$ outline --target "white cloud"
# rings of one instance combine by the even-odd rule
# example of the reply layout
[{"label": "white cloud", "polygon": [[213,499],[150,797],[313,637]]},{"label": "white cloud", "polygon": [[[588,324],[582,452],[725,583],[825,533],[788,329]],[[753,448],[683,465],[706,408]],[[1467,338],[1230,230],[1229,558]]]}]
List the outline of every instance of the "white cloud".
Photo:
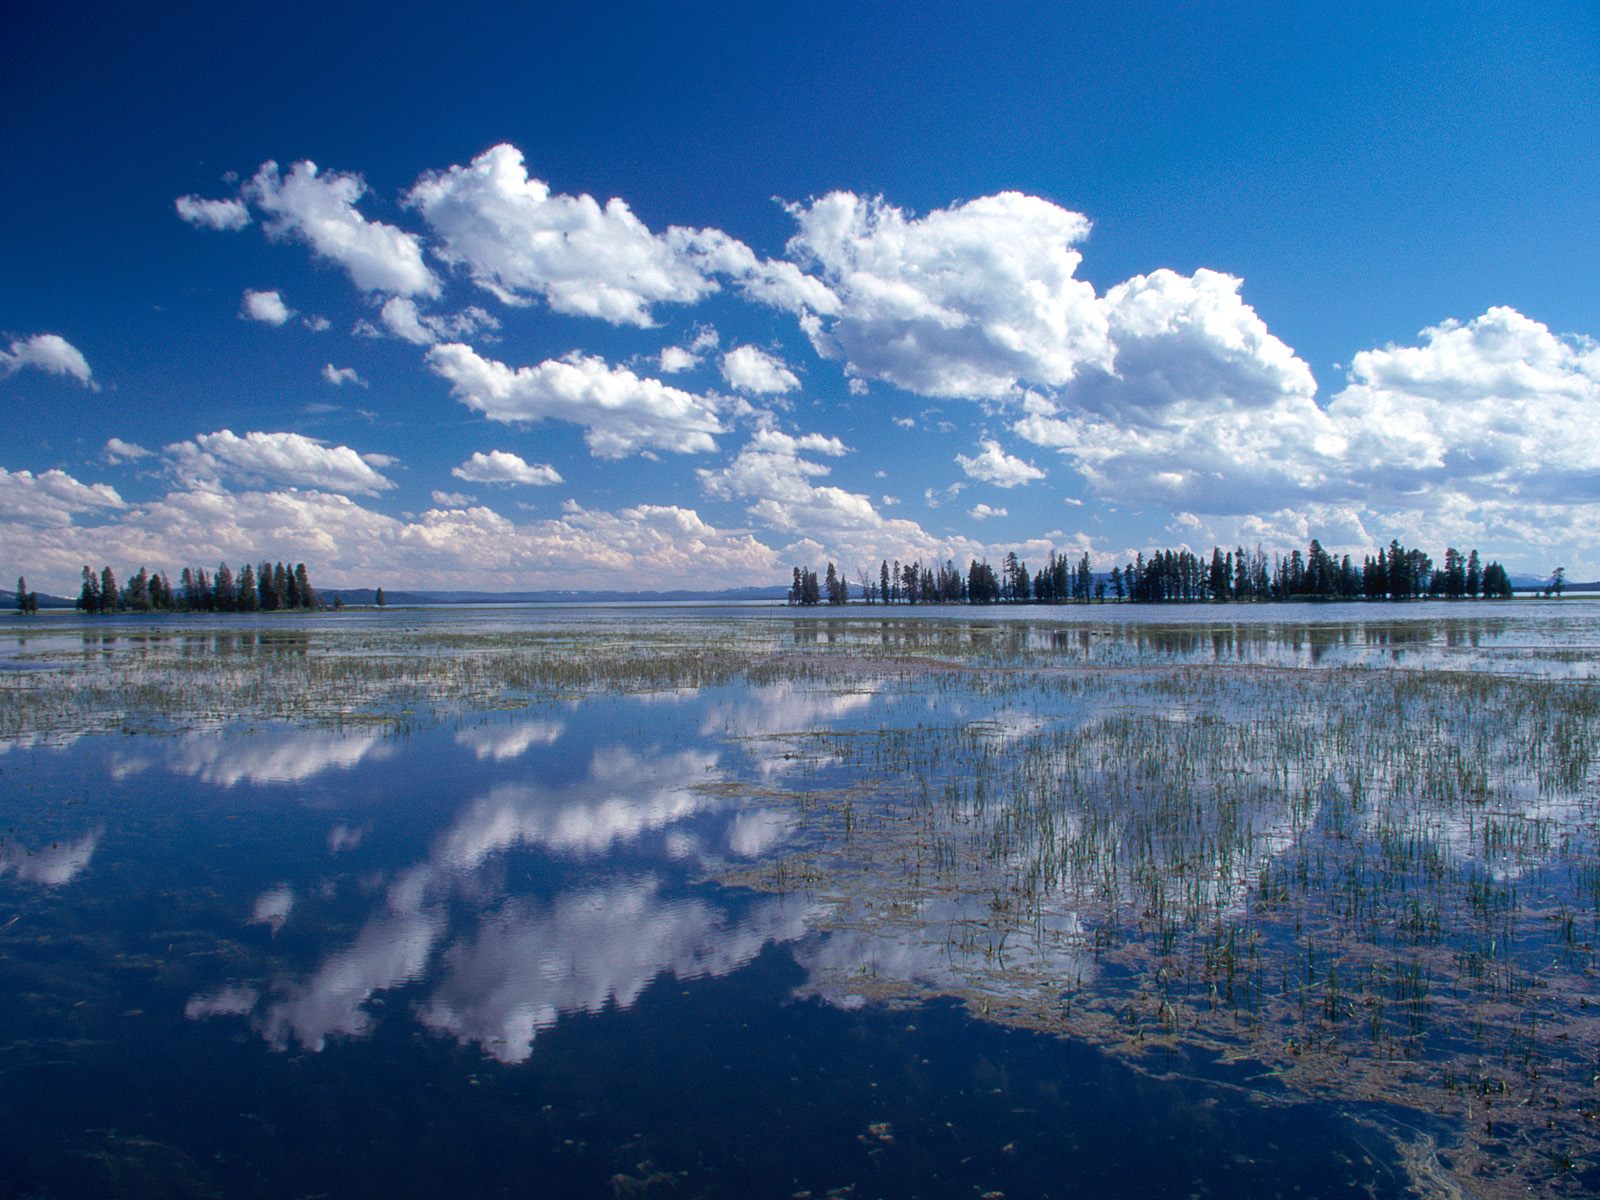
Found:
[{"label": "white cloud", "polygon": [[1088,219],[1039,198],[1008,191],[913,218],[884,202],[839,191],[790,210],[800,229],[788,244],[791,255],[817,268],[839,300],[835,314],[806,321],[807,332],[820,355],[843,360],[850,371],[930,396],[995,397],[1011,394],[1022,382],[1058,386],[1069,382],[1084,366],[1110,363],[1106,318],[1090,284],[1074,277],[1082,257],[1073,247],[1089,234]]},{"label": "white cloud", "polygon": [[[274,556],[306,562],[318,587],[366,586],[392,575],[399,563],[417,588],[488,590],[637,587],[644,590],[702,587],[709,576],[730,586],[775,584],[785,575],[777,554],[746,531],[714,528],[692,510],[670,505],[641,505],[607,513],[569,503],[559,516],[518,524],[484,507],[440,507],[403,520],[366,508],[348,496],[326,491],[248,491],[235,494],[216,486],[177,492],[129,509],[111,488],[80,489],[65,501],[46,495],[31,475],[0,473],[0,540],[14,561],[25,562],[30,583],[41,591],[75,594],[84,562],[175,568],[184,564],[255,561],[264,545],[274,547]],[[90,500],[116,510],[72,519]]]},{"label": "white cloud", "polygon": [[658,358],[659,369],[666,374],[678,374],[694,368],[700,363],[701,358],[686,348],[677,346],[667,346],[661,351]]},{"label": "white cloud", "polygon": [[279,326],[285,324],[294,314],[278,291],[246,289],[243,295],[239,314],[241,318]]},{"label": "white cloud", "polygon": [[974,457],[958,455],[955,460],[969,477],[1007,489],[1045,478],[1047,473],[1005,452],[996,440],[984,439],[980,442],[981,452]]},{"label": "white cloud", "polygon": [[380,311],[380,319],[391,334],[417,345],[432,345],[442,341],[474,337],[481,333],[498,331],[500,321],[479,306],[469,306],[459,312],[451,314],[426,314],[421,312],[415,302],[408,298],[396,296],[386,300]]},{"label": "white cloud", "polygon": [[[26,470],[11,472],[0,468],[0,520],[35,526],[66,526],[72,523],[74,515],[98,511],[123,509],[127,506],[115,489],[105,484],[86,485],[60,470],[48,470],[36,475]],[[13,553],[21,548],[13,545]]]},{"label": "white cloud", "polygon": [[1326,496],[1336,476],[1344,441],[1314,399],[1315,383],[1308,368],[1239,297],[1239,279],[1204,269],[1189,278],[1164,269],[1111,288],[1104,300],[1115,357],[1109,369],[1089,368],[1053,401],[1031,392],[1023,397],[1024,415],[1012,428],[1027,441],[1060,450],[1101,498],[1132,504],[1158,502],[1176,510],[1219,513],[1261,512]]},{"label": "white cloud", "polygon": [[968,516],[975,521],[981,521],[991,518],[1008,516],[1008,510],[1004,508],[995,508],[984,503],[980,503],[968,511]]},{"label": "white cloud", "polygon": [[448,508],[464,508],[470,505],[475,501],[475,497],[469,494],[449,492],[436,489],[431,492],[431,499],[435,505]]},{"label": "white cloud", "polygon": [[1465,324],[1451,320],[1423,331],[1424,345],[1362,351],[1353,358],[1349,385],[1329,404],[1329,414],[1348,445],[1349,471],[1362,488],[1376,490],[1384,501],[1426,504],[1422,497],[1435,491],[1477,502],[1593,503],[1600,478],[1600,346],[1587,339],[1565,340],[1513,309],[1500,306]]},{"label": "white cloud", "polygon": [[293,165],[285,178],[275,162],[265,162],[245,189],[245,196],[272,218],[266,229],[275,237],[295,237],[310,246],[315,254],[341,266],[360,290],[401,295],[437,296],[441,284],[424,263],[419,238],[388,224],[366,220],[355,207],[367,189],[359,175],[334,172],[322,175],[316,165],[306,160]]},{"label": "white cloud", "polygon": [[817,485],[811,480],[829,474],[829,468],[800,455],[807,453],[838,457],[848,452],[840,440],[815,434],[794,436],[766,427],[756,431],[728,467],[697,472],[706,491],[716,498],[749,500],[747,512],[765,527],[801,538],[784,552],[806,562],[820,553],[852,564],[874,562],[881,558],[942,557],[972,553],[976,545],[966,539],[941,540],[933,538],[912,521],[883,518],[868,497],[829,485]]},{"label": "white cloud", "polygon": [[694,303],[718,287],[670,238],[653,235],[620,198],[601,205],[591,196],[554,194],[545,182],[528,176],[520,150],[504,143],[482,153],[466,167],[456,166],[421,177],[406,198],[441,239],[437,252],[446,261],[465,268],[476,283],[509,304],[525,304],[538,295],[556,312],[600,318],[616,324],[650,325],[650,306],[659,302]]},{"label": "white cloud", "polygon": [[108,462],[115,463],[136,461],[151,456],[153,452],[137,444],[113,436],[107,439],[103,451],[103,456]]},{"label": "white cloud", "polygon": [[496,450],[486,453],[476,452],[464,463],[452,470],[452,475],[465,481],[490,484],[515,484],[545,486],[563,482],[561,475],[551,466],[530,464],[514,453]]},{"label": "white cloud", "polygon": [[214,487],[223,476],[234,475],[249,480],[269,480],[295,486],[343,493],[372,494],[395,486],[374,468],[371,459],[346,446],[330,446],[321,440],[294,433],[249,432],[241,437],[226,429],[165,447],[181,480]]},{"label": "white cloud", "polygon": [[793,390],[801,386],[798,377],[782,360],[754,346],[745,345],[737,347],[723,356],[721,366],[722,374],[730,385],[742,391],[759,394],[778,394]]},{"label": "white cloud", "polygon": [[9,352],[0,351],[0,379],[27,366],[50,374],[70,376],[89,389],[98,390],[97,384],[93,381],[91,368],[80,351],[60,335],[45,333],[10,341]]},{"label": "white cloud", "polygon": [[251,221],[247,206],[237,198],[207,199],[194,195],[186,195],[175,199],[175,209],[180,218],[197,227],[221,231],[237,231],[249,225]]},{"label": "white cloud", "polygon": [[719,335],[714,327],[702,326],[697,329],[695,336],[687,346],[670,346],[663,349],[658,357],[659,369],[665,374],[677,374],[697,367],[701,362],[705,353],[717,347],[720,341]]},{"label": "white cloud", "polygon": [[335,368],[332,363],[327,363],[322,370],[322,376],[326,382],[336,387],[348,384],[365,388],[370,386],[353,367]]},{"label": "white cloud", "polygon": [[832,299],[825,286],[789,263],[762,262],[742,243],[717,230],[674,227],[654,234],[620,198],[601,204],[591,196],[553,193],[547,183],[528,175],[520,149],[503,143],[479,155],[469,164],[423,175],[407,196],[407,203],[418,210],[441,242],[435,252],[448,263],[464,268],[475,282],[507,304],[526,304],[541,297],[553,311],[643,327],[653,324],[651,308],[660,303],[694,303],[719,290],[718,275],[732,276],[749,298],[797,312],[807,308],[831,312]]},{"label": "white cloud", "polygon": [[584,426],[586,443],[598,458],[619,458],[651,448],[686,454],[715,450],[714,435],[724,431],[715,398],[695,395],[649,378],[641,378],[626,368],[608,366],[602,359],[574,353],[561,360],[547,360],[534,367],[513,368],[481,356],[464,344],[446,344],[433,347],[426,356],[429,367],[450,382],[456,399],[493,420],[509,422],[565,421]]}]

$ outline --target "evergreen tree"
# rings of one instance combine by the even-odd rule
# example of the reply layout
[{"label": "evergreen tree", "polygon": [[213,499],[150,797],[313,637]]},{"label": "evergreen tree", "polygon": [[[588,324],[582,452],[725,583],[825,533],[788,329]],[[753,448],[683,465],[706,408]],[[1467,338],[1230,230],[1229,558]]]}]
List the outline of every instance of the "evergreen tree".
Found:
[{"label": "evergreen tree", "polygon": [[118,609],[119,591],[115,576],[110,567],[106,565],[102,570],[100,578],[99,599],[99,611],[103,613],[113,613]]},{"label": "evergreen tree", "polygon": [[87,613],[96,613],[100,610],[99,585],[96,575],[87,564],[82,569],[82,585],[76,607],[80,611]]},{"label": "evergreen tree", "polygon": [[1503,567],[1497,562],[1491,562],[1483,568],[1482,590],[1485,599],[1511,599],[1513,594],[1509,578]]},{"label": "evergreen tree", "polygon": [[232,571],[226,562],[221,562],[218,567],[214,580],[215,607],[218,612],[231,612],[237,610],[237,593]]},{"label": "evergreen tree", "polygon": [[258,612],[259,598],[255,573],[248,560],[241,569],[237,583],[237,605],[240,612]]}]

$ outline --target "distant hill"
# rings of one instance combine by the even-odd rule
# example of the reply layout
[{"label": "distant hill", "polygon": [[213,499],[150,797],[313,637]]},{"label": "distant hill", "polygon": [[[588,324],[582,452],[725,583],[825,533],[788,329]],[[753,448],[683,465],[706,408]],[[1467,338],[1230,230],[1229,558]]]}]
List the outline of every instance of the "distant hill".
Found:
[{"label": "distant hill", "polygon": [[[1521,575],[1512,575],[1510,579],[1514,592],[1542,592],[1550,588],[1552,583],[1551,577],[1547,576],[1541,577]],[[1600,592],[1600,581],[1580,582],[1568,581],[1563,584],[1563,592]]]},{"label": "distant hill", "polygon": [[[37,595],[40,609],[73,609],[76,605],[76,597],[69,598],[42,593],[33,593]],[[17,608],[17,594],[15,590],[0,590],[0,612],[15,612]]]},{"label": "distant hill", "polygon": [[[609,591],[553,590],[526,592],[424,591],[384,590],[387,605],[437,605],[589,603],[700,602],[744,602],[784,600],[789,592],[785,587],[731,589],[714,591]],[[332,604],[336,598],[348,606],[374,605],[376,600],[375,589],[324,589],[317,592],[324,604]]]}]

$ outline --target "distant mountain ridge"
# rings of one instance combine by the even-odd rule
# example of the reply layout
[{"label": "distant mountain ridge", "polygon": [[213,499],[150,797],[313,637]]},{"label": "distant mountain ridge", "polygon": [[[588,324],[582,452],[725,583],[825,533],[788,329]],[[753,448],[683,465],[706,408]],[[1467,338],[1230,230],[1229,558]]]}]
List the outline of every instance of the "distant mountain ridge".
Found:
[{"label": "distant mountain ridge", "polygon": [[[688,602],[744,602],[783,600],[787,598],[788,588],[775,587],[752,587],[706,591],[679,590],[665,591],[616,591],[565,589],[522,592],[383,590],[388,605],[428,605]],[[323,589],[318,593],[324,604],[331,605],[337,599],[348,605],[375,605],[376,588]]]}]

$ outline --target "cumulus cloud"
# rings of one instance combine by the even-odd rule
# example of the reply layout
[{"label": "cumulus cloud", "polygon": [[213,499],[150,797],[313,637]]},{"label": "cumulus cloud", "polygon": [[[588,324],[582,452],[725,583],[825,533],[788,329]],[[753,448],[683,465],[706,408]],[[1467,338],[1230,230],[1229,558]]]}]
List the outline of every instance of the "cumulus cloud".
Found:
[{"label": "cumulus cloud", "polygon": [[88,485],[59,470],[48,470],[36,475],[26,470],[11,472],[0,467],[0,520],[35,526],[63,526],[71,524],[76,514],[125,509],[127,505],[113,487],[103,484]]},{"label": "cumulus cloud", "polygon": [[698,474],[706,492],[716,498],[748,500],[747,512],[765,527],[802,539],[785,552],[807,557],[823,553],[852,562],[892,558],[963,556],[979,549],[967,539],[938,540],[912,521],[883,518],[866,496],[812,481],[829,473],[829,467],[801,455],[808,454],[838,457],[849,451],[838,439],[816,434],[793,436],[771,428],[758,429],[730,464],[718,470],[700,470]]},{"label": "cumulus cloud", "polygon": [[221,231],[237,231],[252,223],[247,206],[238,198],[207,199],[194,195],[186,195],[175,199],[175,209],[180,218],[197,227]]},{"label": "cumulus cloud", "polygon": [[984,438],[980,443],[980,453],[973,457],[958,455],[955,460],[969,477],[1007,489],[1045,478],[1046,472],[1005,452],[996,440]]},{"label": "cumulus cloud", "polygon": [[431,498],[434,504],[446,508],[464,508],[472,504],[476,500],[473,495],[455,492],[450,492],[436,489],[431,492]]},{"label": "cumulus cloud", "polygon": [[759,394],[779,394],[793,390],[801,386],[798,377],[781,359],[754,346],[744,345],[736,348],[723,356],[721,366],[723,376],[731,386],[742,391]]},{"label": "cumulus cloud", "polygon": [[50,374],[70,376],[89,389],[98,390],[89,365],[83,354],[62,336],[51,333],[44,333],[10,341],[9,352],[0,350],[0,379],[27,366]]},{"label": "cumulus cloud", "polygon": [[424,263],[420,239],[389,224],[366,220],[355,207],[367,190],[360,175],[335,172],[323,174],[315,164],[304,160],[293,165],[284,177],[276,162],[263,164],[245,189],[245,196],[271,218],[266,230],[275,237],[291,237],[307,244],[317,256],[341,266],[360,290],[399,295],[434,297],[440,292],[440,283]]},{"label": "cumulus cloud", "polygon": [[481,356],[467,345],[454,343],[434,346],[426,357],[432,371],[449,381],[456,399],[493,420],[505,422],[564,421],[584,426],[586,443],[597,457],[615,459],[652,448],[686,454],[716,449],[713,435],[724,432],[715,398],[696,395],[578,353],[530,367],[514,368]]},{"label": "cumulus cloud", "polygon": [[691,509],[668,505],[640,505],[615,511],[590,510],[569,502],[559,516],[518,524],[485,507],[439,507],[402,519],[374,511],[349,496],[329,491],[231,491],[212,486],[174,492],[131,509],[92,513],[72,525],[70,512],[47,520],[33,488],[17,502],[7,502],[17,475],[0,476],[0,541],[27,567],[30,582],[42,591],[74,592],[84,562],[171,563],[255,560],[264,545],[288,559],[308,562],[322,587],[367,586],[404,563],[417,588],[491,590],[615,587],[623,577],[639,588],[668,589],[702,586],[709,575],[733,585],[778,583],[783,573],[777,553],[746,531],[717,529]]},{"label": "cumulus cloud", "polygon": [[695,368],[700,364],[705,353],[717,347],[721,339],[715,328],[703,325],[697,329],[695,336],[687,346],[670,346],[663,349],[658,357],[659,369],[665,374],[676,374]]},{"label": "cumulus cloud", "polygon": [[1356,481],[1391,502],[1408,502],[1434,491],[1480,502],[1593,503],[1600,487],[1600,346],[1588,339],[1560,339],[1545,326],[1510,308],[1498,307],[1467,323],[1449,321],[1422,331],[1423,345],[1362,351],[1353,358],[1349,384],[1329,405],[1329,415],[1347,445],[1348,466]]},{"label": "cumulus cloud", "polygon": [[290,320],[294,313],[277,290],[262,290],[246,289],[243,295],[239,314],[241,318],[279,326]]},{"label": "cumulus cloud", "polygon": [[348,384],[365,388],[369,386],[366,380],[352,367],[337,368],[328,362],[322,370],[322,378],[330,384],[337,387]]},{"label": "cumulus cloud", "polygon": [[421,312],[415,302],[409,298],[396,296],[386,300],[380,311],[380,318],[385,328],[393,335],[417,345],[432,345],[442,341],[476,337],[479,333],[492,333],[500,328],[499,320],[479,306],[469,306],[459,312],[446,314],[429,314]]},{"label": "cumulus cloud", "polygon": [[395,486],[374,468],[371,459],[346,446],[331,446],[323,441],[294,433],[249,432],[241,437],[226,429],[165,447],[180,478],[189,483],[215,486],[223,476],[235,476],[250,480],[269,480],[297,487],[319,489],[343,493],[372,494]]},{"label": "cumulus cloud", "polygon": [[423,175],[405,199],[419,211],[440,242],[435,253],[506,304],[525,305],[540,297],[556,312],[601,319],[619,325],[650,326],[653,305],[693,303],[719,290],[718,275],[732,276],[749,297],[792,310],[830,304],[827,289],[789,263],[761,262],[746,245],[717,230],[672,227],[654,234],[619,197],[602,204],[591,196],[554,193],[546,182],[529,176],[520,149],[503,143],[484,152],[467,164]]},{"label": "cumulus cloud", "polygon": [[914,218],[884,201],[838,192],[789,209],[800,228],[789,244],[790,255],[819,270],[837,300],[836,311],[811,318],[805,325],[818,354],[843,361],[851,372],[931,396],[996,397],[1011,394],[1023,383],[1057,386],[1067,383],[1085,366],[1110,364],[1106,318],[1090,284],[1074,277],[1082,257],[1074,247],[1090,232],[1087,218],[1039,198],[1007,191]]},{"label": "cumulus cloud", "polygon": [[1004,508],[996,508],[984,503],[979,503],[968,511],[968,516],[975,521],[982,521],[991,518],[1008,516],[1008,510]]},{"label": "cumulus cloud", "polygon": [[1012,428],[1027,441],[1061,451],[1101,497],[1125,503],[1161,502],[1177,510],[1228,513],[1269,511],[1290,502],[1326,498],[1337,477],[1344,441],[1315,400],[1315,382],[1307,365],[1274,335],[1239,295],[1240,279],[1205,269],[1187,277],[1164,269],[1113,287],[1104,298],[1114,359],[1107,367],[1089,368],[1054,400],[1030,392],[1023,399],[1024,415]]},{"label": "cumulus cloud", "polygon": [[153,452],[135,443],[114,436],[107,439],[103,451],[103,456],[108,462],[117,463],[136,461],[152,456]]},{"label": "cumulus cloud", "polygon": [[694,368],[699,364],[701,358],[686,348],[677,346],[669,346],[662,350],[658,358],[658,367],[664,374],[678,374]]},{"label": "cumulus cloud", "polygon": [[555,195],[544,181],[528,177],[521,151],[504,143],[484,152],[469,164],[422,176],[407,197],[407,203],[418,210],[441,242],[436,252],[447,262],[465,269],[475,282],[507,304],[526,304],[537,295],[558,312],[598,318],[617,324],[650,325],[650,306],[658,302],[694,303],[717,287],[671,237],[655,236],[619,198],[602,205],[589,195]]},{"label": "cumulus cloud", "polygon": [[464,463],[452,470],[453,476],[470,482],[492,484],[515,484],[545,486],[563,482],[561,475],[552,466],[530,464],[514,453],[498,450],[487,452],[476,452]]}]

